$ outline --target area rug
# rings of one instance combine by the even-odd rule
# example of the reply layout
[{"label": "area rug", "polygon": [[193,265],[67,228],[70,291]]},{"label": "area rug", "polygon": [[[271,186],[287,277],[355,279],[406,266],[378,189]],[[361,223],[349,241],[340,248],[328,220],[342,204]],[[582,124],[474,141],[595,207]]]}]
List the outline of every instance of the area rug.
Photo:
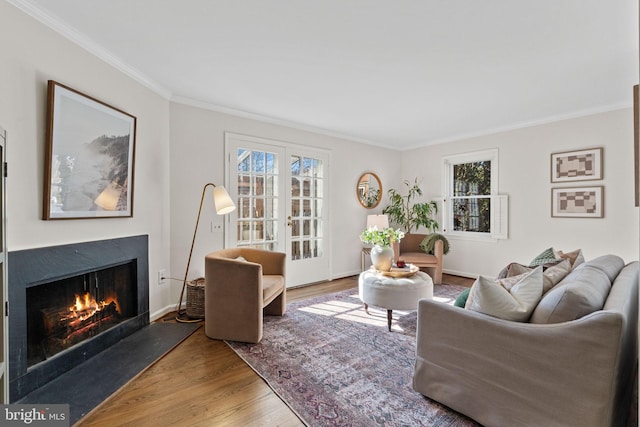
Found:
[{"label": "area rug", "polygon": [[[364,310],[356,289],[336,293],[288,304],[286,316],[265,316],[263,338],[259,344],[228,342],[231,348],[255,370],[307,426],[478,426],[472,420],[446,407],[419,394],[412,389],[412,380],[415,358],[415,346],[416,312],[394,311],[392,332],[387,331],[387,311],[370,307],[368,316]],[[455,297],[465,288],[451,285],[435,285],[434,299],[453,304]]]}]

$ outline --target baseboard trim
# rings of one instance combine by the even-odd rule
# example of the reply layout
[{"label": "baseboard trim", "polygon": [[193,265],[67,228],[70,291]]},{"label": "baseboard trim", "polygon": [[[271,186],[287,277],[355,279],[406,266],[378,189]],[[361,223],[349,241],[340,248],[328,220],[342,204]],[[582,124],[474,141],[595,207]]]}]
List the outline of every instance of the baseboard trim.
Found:
[{"label": "baseboard trim", "polygon": [[[163,317],[168,313],[176,311],[176,305],[172,304],[158,310],[152,313],[150,313],[150,321],[153,322]],[[182,303],[183,307],[186,307],[186,303]]]},{"label": "baseboard trim", "polygon": [[445,273],[451,275],[463,277],[472,279],[476,279],[478,278],[478,274],[460,271],[457,270],[443,269],[443,273]]}]

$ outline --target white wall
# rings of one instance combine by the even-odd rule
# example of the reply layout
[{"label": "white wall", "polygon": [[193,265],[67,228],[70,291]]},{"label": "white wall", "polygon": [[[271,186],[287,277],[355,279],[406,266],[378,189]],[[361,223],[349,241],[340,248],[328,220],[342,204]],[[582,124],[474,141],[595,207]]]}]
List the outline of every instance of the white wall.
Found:
[{"label": "white wall", "polygon": [[[441,196],[442,156],[494,148],[499,149],[499,192],[509,195],[509,239],[491,243],[450,239],[451,250],[444,260],[444,270],[474,276],[478,274],[494,275],[510,261],[527,263],[547,247],[568,251],[581,248],[587,260],[606,253],[619,254],[625,261],[638,260],[638,208],[634,207],[633,112],[631,108],[546,124],[407,151],[401,156],[402,179],[422,178],[426,199],[433,199]],[[604,146],[604,180],[561,184],[550,184],[550,153]],[[603,219],[585,219],[551,218],[551,187],[604,185],[605,214]]]},{"label": "white wall", "polygon": [[[157,287],[155,271],[169,266],[169,102],[63,37],[3,1],[0,5],[0,124],[8,132],[7,157],[9,165],[9,176],[7,180],[7,242],[9,251],[142,234],[149,234],[150,292],[150,309],[152,313],[165,307],[173,302],[168,286]],[[46,86],[49,79],[55,80],[125,111],[137,117],[134,218],[51,221],[41,221],[43,189],[46,99]]]},{"label": "white wall", "polygon": [[[183,276],[202,186],[207,182],[223,183],[224,131],[228,131],[326,149],[331,152],[330,182],[331,230],[331,276],[335,278],[358,273],[360,266],[360,234],[369,213],[379,213],[386,202],[386,191],[391,187],[400,188],[403,179],[422,178],[427,200],[440,195],[441,156],[488,148],[500,149],[500,191],[510,195],[510,239],[493,244],[452,240],[452,251],[445,259],[445,270],[466,274],[493,274],[509,260],[527,261],[547,246],[570,250],[581,246],[588,258],[613,251],[628,260],[638,258],[638,209],[633,207],[632,116],[631,109],[591,116],[403,152],[398,152],[324,135],[197,108],[168,101],[5,2],[0,4],[0,123],[8,132],[9,178],[7,182],[8,247],[9,251],[141,234],[149,234],[150,308],[155,315],[175,305],[181,285],[177,280],[161,286],[156,285],[157,270],[166,269],[169,276],[179,278]],[[57,221],[41,221],[45,138],[46,80],[56,80],[137,116],[134,218]],[[605,219],[550,219],[549,153],[594,146],[604,146]],[[379,208],[372,211],[362,208],[354,197],[358,176],[368,170],[381,176],[385,197]],[[201,231],[194,254],[190,278],[203,274],[203,255],[224,245],[222,235],[209,232],[206,226]],[[206,212],[202,224],[218,219]]]},{"label": "white wall", "polygon": [[[366,224],[366,215],[372,213],[380,213],[381,207],[376,210],[366,210],[356,200],[356,186],[360,175],[367,171],[375,172],[380,177],[385,193],[389,183],[399,180],[400,152],[259,121],[229,115],[182,104],[171,103],[171,269],[173,277],[183,278],[203,185],[208,182],[224,184],[224,133],[229,132],[276,140],[311,147],[317,147],[330,151],[330,185],[329,194],[331,230],[330,234],[331,250],[330,265],[332,278],[342,277],[358,273],[360,269],[360,252],[362,245],[358,237]],[[211,233],[209,223],[213,221],[222,222],[212,211],[210,203],[209,208],[204,210],[189,275],[190,280],[204,274],[204,254],[223,248],[223,234]]]}]

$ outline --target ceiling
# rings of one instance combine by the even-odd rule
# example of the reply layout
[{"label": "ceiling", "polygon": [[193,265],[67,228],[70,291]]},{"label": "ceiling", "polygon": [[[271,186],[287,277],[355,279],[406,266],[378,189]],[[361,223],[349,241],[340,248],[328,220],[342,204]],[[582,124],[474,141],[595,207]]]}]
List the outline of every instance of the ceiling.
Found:
[{"label": "ceiling", "polygon": [[374,144],[406,149],[571,117],[632,106],[631,87],[638,82],[638,0],[445,0],[120,0],[98,1],[76,0],[7,0],[169,99],[180,102]]}]

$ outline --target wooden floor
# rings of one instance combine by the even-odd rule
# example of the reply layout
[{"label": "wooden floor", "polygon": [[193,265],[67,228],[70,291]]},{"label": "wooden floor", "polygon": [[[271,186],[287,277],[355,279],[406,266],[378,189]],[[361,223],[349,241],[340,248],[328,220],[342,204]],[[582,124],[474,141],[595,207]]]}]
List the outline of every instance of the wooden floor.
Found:
[{"label": "wooden floor", "polygon": [[[91,413],[78,422],[76,426],[228,426],[300,426],[304,425],[290,409],[286,406],[260,377],[222,341],[212,340],[205,336],[203,326],[173,350],[125,386]],[[357,287],[357,276],[287,290],[288,301],[294,301]],[[444,275],[444,283],[470,286],[474,280]]]}]

